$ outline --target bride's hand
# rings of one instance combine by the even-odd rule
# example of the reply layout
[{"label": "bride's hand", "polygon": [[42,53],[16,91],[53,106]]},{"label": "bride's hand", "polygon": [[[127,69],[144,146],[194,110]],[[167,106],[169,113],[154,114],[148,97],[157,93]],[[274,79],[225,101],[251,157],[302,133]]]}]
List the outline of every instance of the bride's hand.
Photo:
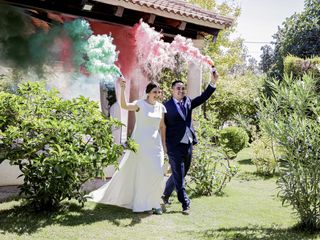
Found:
[{"label": "bride's hand", "polygon": [[166,145],[163,145],[163,149],[165,154],[167,154],[167,149]]}]

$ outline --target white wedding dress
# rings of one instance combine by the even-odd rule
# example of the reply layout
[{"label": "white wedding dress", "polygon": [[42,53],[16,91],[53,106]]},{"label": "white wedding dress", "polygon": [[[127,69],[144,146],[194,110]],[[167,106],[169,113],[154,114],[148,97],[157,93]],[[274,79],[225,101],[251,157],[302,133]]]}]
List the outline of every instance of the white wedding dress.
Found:
[{"label": "white wedding dress", "polygon": [[132,137],[139,146],[137,153],[127,150],[119,165],[119,170],[117,170],[110,181],[98,189],[90,193],[91,200],[95,202],[119,206],[131,209],[135,212],[149,211],[153,208],[160,208],[160,201],[164,186],[164,176],[163,172],[164,154],[159,128],[162,116],[166,111],[164,106],[158,102],[154,105],[147,103],[144,99],[135,101],[139,107],[139,111],[135,112],[136,122]]}]

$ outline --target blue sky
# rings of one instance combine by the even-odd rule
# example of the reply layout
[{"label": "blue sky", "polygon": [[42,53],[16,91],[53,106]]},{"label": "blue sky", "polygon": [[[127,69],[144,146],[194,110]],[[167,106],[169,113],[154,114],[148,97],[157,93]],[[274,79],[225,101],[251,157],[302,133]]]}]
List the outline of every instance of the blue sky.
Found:
[{"label": "blue sky", "polygon": [[[262,43],[250,43],[253,42],[269,42],[273,40],[272,35],[276,33],[278,28],[286,18],[291,16],[295,12],[302,12],[304,5],[304,0],[231,0],[231,2],[237,2],[241,7],[241,15],[238,20],[238,23],[236,36],[239,36],[245,39],[245,44],[247,47],[250,55],[254,57],[259,61],[260,61],[261,50],[260,52],[260,47],[266,44]],[[216,2],[220,2],[224,0],[219,0]]]}]

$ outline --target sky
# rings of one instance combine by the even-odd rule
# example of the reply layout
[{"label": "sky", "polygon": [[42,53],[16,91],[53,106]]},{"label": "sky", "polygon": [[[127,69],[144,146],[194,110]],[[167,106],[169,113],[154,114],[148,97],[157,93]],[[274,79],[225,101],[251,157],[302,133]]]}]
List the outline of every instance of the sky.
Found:
[{"label": "sky", "polygon": [[[248,53],[259,61],[261,53],[260,47],[273,40],[272,36],[277,32],[278,26],[281,26],[283,21],[288,17],[289,17],[296,12],[302,12],[304,5],[304,0],[236,0],[240,4],[241,10],[241,14],[238,20],[237,32],[234,36],[239,36],[245,39],[245,44],[248,49]],[[258,43],[252,43],[254,42],[260,42]]]}]

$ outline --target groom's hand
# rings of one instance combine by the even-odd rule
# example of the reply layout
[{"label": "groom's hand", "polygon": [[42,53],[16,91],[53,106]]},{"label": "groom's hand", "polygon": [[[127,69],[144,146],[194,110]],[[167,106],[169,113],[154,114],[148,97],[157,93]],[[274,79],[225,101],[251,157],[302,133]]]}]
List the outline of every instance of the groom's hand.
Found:
[{"label": "groom's hand", "polygon": [[219,75],[214,67],[211,69],[212,74],[211,75],[211,84],[215,85],[216,84],[219,77]]}]

